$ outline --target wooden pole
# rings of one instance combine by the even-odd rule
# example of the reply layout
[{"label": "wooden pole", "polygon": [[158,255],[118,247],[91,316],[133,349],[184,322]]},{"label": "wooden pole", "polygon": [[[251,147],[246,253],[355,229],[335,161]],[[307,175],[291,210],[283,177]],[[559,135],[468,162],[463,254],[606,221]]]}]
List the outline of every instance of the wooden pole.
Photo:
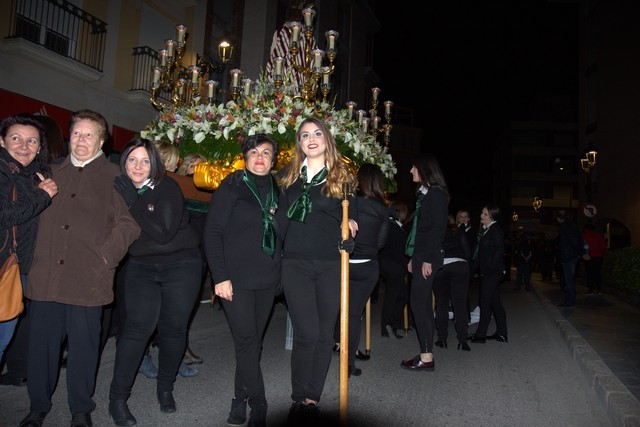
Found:
[{"label": "wooden pole", "polygon": [[[341,292],[340,325],[340,386],[339,408],[340,410],[340,426],[348,426],[348,363],[349,341],[349,253],[345,250],[341,250]],[[348,211],[349,204],[347,183],[343,187],[342,213],[341,234],[342,240],[346,240],[350,238]]]},{"label": "wooden pole", "polygon": [[366,324],[365,325],[365,354],[370,355],[371,328],[371,298],[369,298],[366,304],[365,317]]}]

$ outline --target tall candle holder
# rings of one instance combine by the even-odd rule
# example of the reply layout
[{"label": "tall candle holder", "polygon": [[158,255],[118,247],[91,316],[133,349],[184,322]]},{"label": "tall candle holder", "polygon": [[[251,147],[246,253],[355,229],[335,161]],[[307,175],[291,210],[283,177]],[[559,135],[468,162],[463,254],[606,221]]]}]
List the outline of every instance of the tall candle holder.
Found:
[{"label": "tall candle holder", "polygon": [[[197,53],[196,58],[196,64],[188,66],[182,64],[189,34],[186,26],[179,24],[176,28],[176,39],[165,39],[165,48],[159,51],[160,64],[152,67],[152,81],[150,102],[158,110],[171,109],[175,107],[199,104],[201,102],[200,87],[201,80],[207,75],[206,87],[207,95],[204,99],[210,104],[215,102],[218,82],[210,79],[213,73],[222,72],[231,58],[233,47],[227,39],[221,39],[218,46],[219,61],[213,62],[207,61]],[[159,100],[161,93],[170,93],[170,102]]]}]

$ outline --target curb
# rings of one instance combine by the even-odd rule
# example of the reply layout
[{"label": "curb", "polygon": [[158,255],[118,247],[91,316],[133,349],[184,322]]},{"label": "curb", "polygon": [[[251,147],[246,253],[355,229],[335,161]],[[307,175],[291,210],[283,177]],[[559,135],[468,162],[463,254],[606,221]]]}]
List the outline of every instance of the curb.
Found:
[{"label": "curb", "polygon": [[561,334],[568,346],[568,350],[581,369],[588,383],[594,392],[596,397],[604,406],[608,419],[614,426],[633,427],[640,427],[640,403],[635,397],[613,373],[588,343],[573,326],[547,298],[533,285],[535,292],[553,321],[559,329]]}]

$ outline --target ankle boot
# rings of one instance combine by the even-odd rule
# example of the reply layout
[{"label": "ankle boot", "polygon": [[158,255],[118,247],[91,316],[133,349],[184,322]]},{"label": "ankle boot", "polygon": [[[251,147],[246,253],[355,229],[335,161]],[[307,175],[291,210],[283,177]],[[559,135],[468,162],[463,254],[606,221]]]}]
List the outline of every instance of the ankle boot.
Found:
[{"label": "ankle boot", "polygon": [[110,400],[109,405],[109,413],[113,419],[114,423],[118,426],[131,426],[136,425],[137,421],[130,411],[127,404],[126,400]]},{"label": "ankle boot", "polygon": [[246,414],[247,400],[238,399],[234,397],[232,400],[231,410],[228,417],[227,424],[231,426],[239,426],[243,425],[246,421]]},{"label": "ankle boot", "polygon": [[146,352],[144,356],[140,366],[138,372],[150,379],[157,378],[158,372],[157,368],[153,363],[151,355],[149,351]]},{"label": "ankle boot", "polygon": [[251,408],[249,421],[246,427],[266,427],[267,404],[268,403],[264,402],[262,403],[250,405]]}]

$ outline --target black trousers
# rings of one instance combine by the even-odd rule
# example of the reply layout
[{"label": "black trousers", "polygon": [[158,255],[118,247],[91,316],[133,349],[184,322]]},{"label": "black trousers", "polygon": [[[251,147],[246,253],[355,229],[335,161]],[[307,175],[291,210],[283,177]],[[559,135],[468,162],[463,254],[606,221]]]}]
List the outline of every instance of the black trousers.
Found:
[{"label": "black trousers", "polygon": [[14,379],[24,378],[28,378],[27,371],[28,339],[29,337],[30,323],[28,314],[30,309],[30,300],[24,298],[24,310],[18,318],[13,337],[5,351],[5,365],[7,369],[7,375]]},{"label": "black trousers", "polygon": [[67,364],[66,368],[68,401],[70,412],[91,412],[97,407],[92,398],[94,392],[100,345],[102,306],[88,307],[40,301],[31,301],[29,317],[30,324],[27,386],[30,399],[30,411],[47,412],[52,408],[51,399],[57,383],[60,368],[61,346],[66,337],[68,346]]},{"label": "black trousers", "polygon": [[291,356],[291,364],[292,400],[303,401],[307,398],[316,401],[320,400],[331,361],[334,341],[333,336],[340,307],[340,277],[341,265],[340,260],[316,260],[282,259],[281,280],[293,327],[293,344]]},{"label": "black trousers", "polygon": [[479,292],[480,292],[480,317],[478,326],[474,336],[481,337],[486,337],[488,328],[492,315],[493,315],[496,325],[496,331],[498,335],[507,335],[508,332],[507,327],[506,313],[500,298],[500,284],[502,283],[503,275],[500,271],[482,274]]},{"label": "black trousers", "polygon": [[412,280],[410,292],[410,302],[416,328],[420,349],[420,353],[432,353],[434,341],[434,330],[433,295],[432,295],[434,279],[439,269],[442,266],[443,258],[440,258],[436,263],[432,263],[432,274],[426,278],[422,275],[422,262],[412,258]]},{"label": "black trousers", "polygon": [[157,392],[173,391],[173,385],[186,348],[188,323],[193,306],[201,288],[201,274],[202,264],[199,256],[171,262],[154,264],[140,262],[130,258],[127,264],[124,287],[125,295],[126,318],[123,330],[117,342],[114,372],[109,394],[110,400],[125,400],[129,397],[139,366],[152,334],[157,326],[159,341],[159,352],[157,386]]},{"label": "black trousers", "polygon": [[453,309],[456,333],[459,343],[467,342],[468,334],[468,316],[467,301],[469,281],[469,264],[465,261],[457,261],[445,265],[437,272],[433,286],[433,290],[436,301],[436,314],[435,314],[437,334],[438,338],[444,340],[448,339],[449,305],[450,301]]},{"label": "black trousers", "polygon": [[234,342],[236,363],[234,387],[234,396],[240,400],[248,399],[250,406],[266,403],[264,382],[260,362],[264,334],[273,308],[273,303],[275,296],[275,287],[267,289],[253,290],[239,289],[234,285],[232,302],[222,298],[222,304],[227,318]]},{"label": "black trousers", "polygon": [[377,283],[379,276],[379,267],[377,259],[362,263],[351,263],[349,275],[349,333],[348,364],[355,367],[355,354],[359,347],[361,335],[361,318],[367,302],[373,291]]},{"label": "black trousers", "polygon": [[602,288],[602,279],[603,257],[593,257],[589,260],[586,260],[585,263],[586,277],[588,288],[590,293],[596,292],[600,292]]},{"label": "black trousers", "polygon": [[404,320],[404,309],[409,301],[409,288],[407,282],[407,264],[401,265],[392,261],[380,260],[380,274],[384,281],[385,285],[384,301],[382,307],[381,326],[384,330],[387,324],[398,329],[402,329]]}]

